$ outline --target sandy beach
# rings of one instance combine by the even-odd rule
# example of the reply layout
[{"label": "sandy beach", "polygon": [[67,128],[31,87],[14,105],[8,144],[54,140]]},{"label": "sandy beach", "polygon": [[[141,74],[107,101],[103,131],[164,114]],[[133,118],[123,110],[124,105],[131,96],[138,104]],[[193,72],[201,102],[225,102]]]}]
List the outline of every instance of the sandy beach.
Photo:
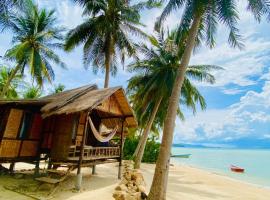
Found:
[{"label": "sandy beach", "polygon": [[[183,165],[179,166],[174,165],[170,167],[170,172],[167,199],[170,200],[180,200],[178,199],[187,200],[211,200],[215,199],[226,200],[269,200],[270,194],[270,189],[268,189],[239,181],[220,175],[199,169]],[[112,200],[112,194],[118,182],[117,175],[117,163],[111,164],[101,165],[97,167],[97,175],[91,175],[91,170],[88,168],[84,168],[83,171],[84,176],[83,181],[82,191],[79,193],[73,191],[74,184],[73,182],[76,172],[75,170],[66,181],[61,184],[61,185],[54,195],[52,199],[79,200],[84,200],[88,199],[95,200]],[[22,195],[5,189],[3,185],[22,184],[26,184],[35,186],[35,181],[28,179],[23,179],[6,176],[0,176],[0,199],[19,200],[30,200],[31,198]],[[155,165],[151,164],[142,164],[142,171],[147,185],[147,189],[149,190],[153,175]],[[16,170],[25,167],[31,168],[30,165],[20,163],[16,165]]]}]

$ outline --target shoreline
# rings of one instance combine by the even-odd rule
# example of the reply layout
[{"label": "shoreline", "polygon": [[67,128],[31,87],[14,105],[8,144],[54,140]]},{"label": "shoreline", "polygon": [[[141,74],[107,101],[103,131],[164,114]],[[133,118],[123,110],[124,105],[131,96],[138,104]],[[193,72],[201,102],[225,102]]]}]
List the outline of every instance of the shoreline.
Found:
[{"label": "shoreline", "polygon": [[[209,173],[215,175],[220,176],[224,178],[228,179],[232,181],[234,181],[252,186],[259,188],[266,189],[270,190],[270,186],[266,186],[259,184],[254,183],[243,180],[242,180],[232,177],[225,173],[219,172],[209,171],[213,169],[201,167],[200,166],[192,165],[185,163],[172,162],[171,164],[172,164],[179,167],[183,166],[191,168],[198,170],[200,170],[206,173]],[[213,170],[215,170],[214,168]]]},{"label": "shoreline", "polygon": [[[169,167],[170,169],[168,182],[167,197],[168,200],[179,200],[177,199],[188,200],[192,199],[209,200],[219,199],[228,200],[238,200],[242,199],[249,200],[268,200],[270,195],[270,189],[259,186],[235,179],[227,176],[191,166],[172,163],[174,165]],[[148,192],[151,185],[151,183],[155,166],[150,164],[142,164],[142,172],[146,180]]]}]

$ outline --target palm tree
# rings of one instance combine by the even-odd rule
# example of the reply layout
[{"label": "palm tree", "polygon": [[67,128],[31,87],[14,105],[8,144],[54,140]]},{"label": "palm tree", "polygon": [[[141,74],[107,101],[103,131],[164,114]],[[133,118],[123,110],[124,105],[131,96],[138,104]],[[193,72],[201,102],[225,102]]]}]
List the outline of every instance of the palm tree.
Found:
[{"label": "palm tree", "polygon": [[40,87],[41,86],[28,85],[25,92],[24,91],[23,98],[26,99],[34,99],[38,98],[42,95],[42,91]]},{"label": "palm tree", "polygon": [[10,76],[13,72],[13,69],[5,67],[6,66],[1,66],[0,69],[0,90],[1,90],[6,87],[7,87],[6,93],[4,97],[4,98],[9,99],[15,99],[19,97],[17,90],[18,87],[22,81],[22,75],[18,73],[16,74],[15,75],[8,87],[6,86]]},{"label": "palm tree", "polygon": [[126,55],[131,56],[136,56],[135,52],[136,48],[130,35],[143,37],[147,35],[140,29],[141,24],[139,11],[147,6],[151,5],[148,3],[141,3],[134,5],[130,5],[130,1],[124,0],[97,0],[93,1],[83,0],[76,0],[74,1],[80,3],[84,8],[83,15],[89,17],[82,23],[68,33],[65,44],[65,48],[68,52],[80,44],[84,44],[83,49],[83,57],[84,65],[86,68],[91,64],[95,73],[101,68],[105,73],[105,77],[104,86],[105,88],[109,86],[109,80],[110,72],[113,76],[117,71],[117,66],[120,59],[123,65]]},{"label": "palm tree", "polygon": [[[146,45],[142,45],[139,49],[146,55],[144,59],[130,65],[132,71],[140,73],[129,80],[128,90],[132,95],[132,102],[140,122],[147,122],[140,141],[135,159],[135,168],[140,168],[142,158],[149,133],[155,119],[159,126],[162,127],[170,96],[172,91],[173,85],[176,75],[177,69],[181,60],[181,50],[183,49],[175,44],[173,38],[175,36],[175,32],[169,33],[168,38],[164,38],[163,30],[158,39],[152,36],[150,40],[153,47],[149,49]],[[195,86],[191,83],[190,79],[194,79],[197,81],[204,81],[213,84],[216,79],[208,72],[213,69],[220,69],[218,66],[199,65],[197,66],[192,66],[188,67],[186,76],[183,84],[182,97],[179,103],[183,104],[192,109],[194,114],[196,111],[196,105],[199,104],[203,110],[207,107],[204,99]],[[180,107],[177,107],[179,118],[183,118],[183,115],[180,111]]]},{"label": "palm tree", "polygon": [[[215,36],[218,23],[222,23],[229,28],[228,42],[233,47],[237,47],[241,49],[243,46],[237,25],[238,19],[238,15],[236,7],[236,1],[232,0],[209,1],[199,0],[169,0],[162,13],[159,19],[156,27],[159,28],[162,23],[171,12],[176,9],[184,8],[183,13],[177,34],[178,42],[184,42],[185,46],[182,58],[178,68],[176,77],[169,103],[167,114],[164,124],[161,147],[156,166],[154,177],[148,198],[148,200],[162,200],[166,199],[166,193],[170,156],[176,117],[179,100],[183,83],[185,79],[185,73],[187,69],[193,49],[199,42],[205,40],[207,44],[212,48],[215,44]],[[248,10],[252,12],[256,20],[260,21],[262,15],[266,14],[269,15],[269,5],[267,1],[263,0],[248,0]]]},{"label": "palm tree", "polygon": [[11,15],[15,12],[20,8],[21,8],[25,1],[29,1],[27,0],[1,0],[0,3],[0,31],[3,31],[4,29],[9,27],[10,14]]},{"label": "palm tree", "polygon": [[[54,78],[54,71],[50,61],[64,68],[64,64],[53,50],[53,49],[57,48],[61,48],[62,46],[59,42],[63,39],[62,34],[63,28],[57,26],[56,21],[53,10],[49,11],[45,9],[40,9],[32,3],[26,5],[28,6],[24,6],[20,13],[12,14],[9,24],[10,28],[14,34],[13,38],[14,46],[6,52],[5,57],[16,62],[16,65],[8,81],[6,86],[8,87],[15,74],[19,71],[23,73],[26,67],[28,67],[30,72],[31,76],[35,79],[39,86],[43,85],[44,80],[48,80],[50,83]],[[7,89],[8,88],[4,87],[0,94],[1,99],[5,94]]]}]

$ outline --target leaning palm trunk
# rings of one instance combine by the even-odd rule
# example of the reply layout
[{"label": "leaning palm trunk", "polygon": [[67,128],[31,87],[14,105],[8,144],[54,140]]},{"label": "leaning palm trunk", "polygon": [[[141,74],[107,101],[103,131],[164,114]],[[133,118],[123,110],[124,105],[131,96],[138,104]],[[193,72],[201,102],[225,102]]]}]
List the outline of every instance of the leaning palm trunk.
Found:
[{"label": "leaning palm trunk", "polygon": [[12,70],[11,74],[8,78],[7,81],[0,94],[0,99],[4,98],[8,90],[8,88],[9,88],[12,81],[16,75],[20,68],[20,65],[17,65],[14,70]]},{"label": "leaning palm trunk", "polygon": [[139,142],[133,154],[132,158],[135,158],[138,154],[138,152],[140,148],[142,141],[141,137],[142,139],[142,131],[145,129],[141,128],[140,130],[139,137]]},{"label": "leaning palm trunk", "polygon": [[139,170],[140,166],[144,152],[148,137],[150,131],[154,120],[156,116],[158,110],[161,102],[162,101],[162,97],[158,99],[158,100],[155,104],[154,108],[151,114],[150,118],[148,122],[140,140],[141,140],[141,145],[140,145],[138,153],[135,158],[135,161],[134,168]]},{"label": "leaning palm trunk", "polygon": [[157,160],[155,172],[154,176],[149,195],[147,199],[150,200],[166,200],[166,194],[168,175],[170,159],[171,149],[175,124],[176,117],[178,108],[182,85],[184,80],[186,70],[193,50],[201,19],[202,15],[196,15],[191,26],[187,40],[186,47],[182,59],[181,63],[178,69],[176,78],[170,99],[166,117],[164,125],[162,141],[159,155]]}]

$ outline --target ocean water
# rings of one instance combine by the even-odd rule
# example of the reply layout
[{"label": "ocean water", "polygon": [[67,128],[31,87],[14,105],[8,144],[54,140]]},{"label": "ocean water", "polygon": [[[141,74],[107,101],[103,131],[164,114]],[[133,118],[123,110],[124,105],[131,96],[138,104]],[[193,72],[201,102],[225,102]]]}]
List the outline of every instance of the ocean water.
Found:
[{"label": "ocean water", "polygon": [[[202,148],[194,148],[172,147],[172,154],[193,154],[188,158],[171,158],[171,163],[185,164],[217,173],[236,179],[250,183],[270,188],[270,150],[258,150],[236,149]],[[245,173],[236,173],[230,171],[230,164],[245,168]]]}]

